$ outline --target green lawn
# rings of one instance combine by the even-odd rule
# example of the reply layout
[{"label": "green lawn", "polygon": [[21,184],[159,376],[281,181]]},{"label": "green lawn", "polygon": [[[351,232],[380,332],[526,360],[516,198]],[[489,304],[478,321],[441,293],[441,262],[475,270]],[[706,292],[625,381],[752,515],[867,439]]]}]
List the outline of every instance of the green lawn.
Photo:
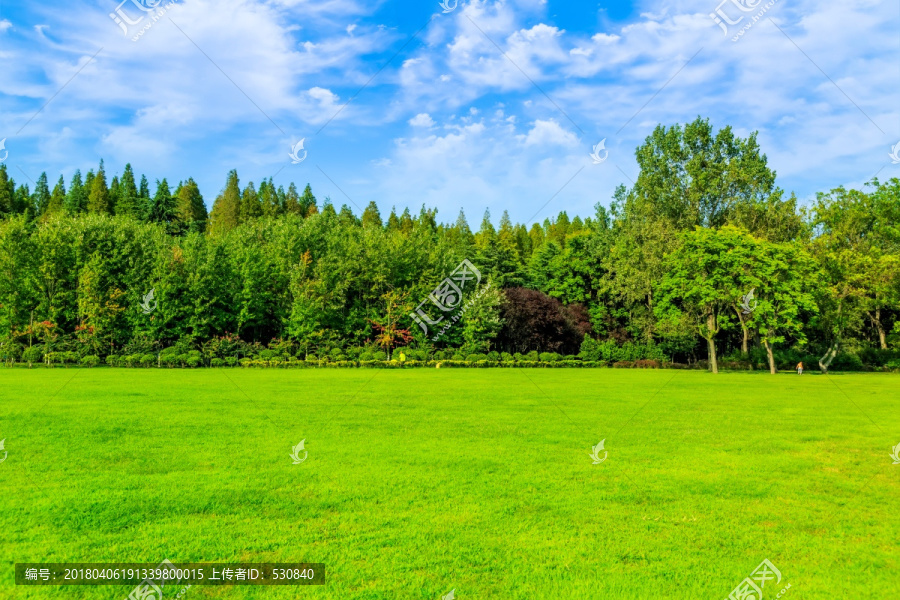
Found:
[{"label": "green lawn", "polygon": [[[765,594],[767,600],[790,582],[785,599],[896,598],[900,592],[900,465],[892,465],[890,448],[900,442],[900,377],[893,375],[813,375],[614,370],[222,370],[0,369],[0,439],[5,438],[9,458],[0,465],[0,598],[126,598],[128,586],[30,588],[12,585],[14,562],[324,562],[329,580],[325,587],[192,587],[183,598],[438,599],[455,587],[457,599],[575,600],[609,598],[723,599],[767,557],[783,573],[782,585]],[[604,438],[609,459],[593,466],[589,450]],[[305,438],[307,461],[293,466],[289,451]]]}]

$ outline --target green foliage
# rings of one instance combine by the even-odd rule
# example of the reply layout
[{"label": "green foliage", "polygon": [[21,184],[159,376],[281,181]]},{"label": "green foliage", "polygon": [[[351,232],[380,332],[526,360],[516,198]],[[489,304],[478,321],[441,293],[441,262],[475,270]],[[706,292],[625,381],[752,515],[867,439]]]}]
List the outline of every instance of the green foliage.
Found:
[{"label": "green foliage", "polygon": [[38,346],[34,346],[25,349],[22,354],[22,361],[29,363],[38,363],[42,362],[43,356],[43,352],[42,348]]},{"label": "green foliage", "polygon": [[[513,223],[505,212],[496,227],[488,211],[474,233],[462,211],[453,223],[439,223],[435,209],[391,211],[385,223],[378,206],[390,206],[390,198],[371,202],[359,216],[345,205],[338,212],[327,198],[320,206],[310,187],[277,187],[271,179],[243,184],[231,170],[209,214],[197,183],[188,177],[173,190],[163,178],[151,196],[150,183],[129,166],[109,180],[104,165],[51,186],[43,172],[31,191],[0,164],[0,358],[9,363],[41,353],[50,364],[69,364],[63,356],[114,356],[113,364],[190,368],[249,359],[283,368],[308,358],[310,363],[382,362],[402,347],[408,362],[459,361],[474,354],[491,363],[572,363],[573,359],[541,360],[541,354],[579,352],[583,363],[672,360],[697,366],[705,356],[713,369],[719,353],[756,368],[784,368],[790,352],[814,369],[822,356],[835,356],[835,368],[873,367],[886,367],[900,336],[900,180],[871,181],[863,190],[836,189],[819,195],[815,204],[803,210],[779,188],[753,133],[743,139],[700,118],[683,126],[657,127],[636,151],[640,172],[632,188],[619,187],[609,209],[598,203],[591,217],[560,213],[539,223]],[[475,263],[483,278],[449,312],[435,306],[430,296],[465,258]],[[431,322],[410,316],[421,306]],[[741,306],[751,289],[753,309]],[[141,309],[153,289],[152,310]]]},{"label": "green foliage", "polygon": [[89,355],[84,357],[79,361],[82,366],[91,368],[99,366],[101,363],[100,357],[93,355]]}]

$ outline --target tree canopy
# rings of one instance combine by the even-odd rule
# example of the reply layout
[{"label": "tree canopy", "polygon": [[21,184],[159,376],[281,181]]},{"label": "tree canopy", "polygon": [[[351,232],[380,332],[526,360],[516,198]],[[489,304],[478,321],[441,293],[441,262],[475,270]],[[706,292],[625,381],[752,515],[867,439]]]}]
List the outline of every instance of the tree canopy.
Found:
[{"label": "tree canopy", "polygon": [[[743,139],[700,118],[690,124],[656,128],[635,152],[641,171],[632,188],[619,187],[608,209],[599,197],[594,215],[572,215],[564,210],[540,223],[514,223],[506,212],[496,221],[488,208],[473,232],[463,211],[441,223],[435,209],[383,213],[374,200],[359,214],[317,199],[310,186],[241,183],[237,170],[230,171],[209,212],[198,184],[191,178],[173,187],[163,178],[152,191],[146,176],[138,179],[130,164],[110,180],[104,166],[57,181],[51,191],[48,174],[41,174],[33,190],[16,182],[0,164],[0,342],[6,354],[43,340],[47,347],[100,354],[181,344],[194,346],[236,339],[259,344],[291,344],[304,353],[356,346],[444,348],[467,354],[493,351],[578,353],[579,349],[631,344],[676,362],[706,361],[715,371],[721,359],[761,357],[774,372],[780,352],[816,355],[826,369],[839,354],[881,353],[888,361],[900,338],[900,180],[873,181],[861,190],[839,188],[822,193],[806,208],[780,189],[754,134]],[[483,289],[452,328],[438,338],[412,316],[420,306],[465,258],[479,269]],[[158,306],[148,314],[141,302],[152,289]]]}]

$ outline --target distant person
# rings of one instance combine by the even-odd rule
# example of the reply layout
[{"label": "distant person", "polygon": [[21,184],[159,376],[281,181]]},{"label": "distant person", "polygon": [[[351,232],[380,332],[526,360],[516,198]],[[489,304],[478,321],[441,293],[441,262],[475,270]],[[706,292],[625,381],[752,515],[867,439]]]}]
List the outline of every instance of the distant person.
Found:
[{"label": "distant person", "polygon": [[798,364],[796,367],[798,374],[798,375],[802,375],[804,367],[802,361],[798,363]]}]

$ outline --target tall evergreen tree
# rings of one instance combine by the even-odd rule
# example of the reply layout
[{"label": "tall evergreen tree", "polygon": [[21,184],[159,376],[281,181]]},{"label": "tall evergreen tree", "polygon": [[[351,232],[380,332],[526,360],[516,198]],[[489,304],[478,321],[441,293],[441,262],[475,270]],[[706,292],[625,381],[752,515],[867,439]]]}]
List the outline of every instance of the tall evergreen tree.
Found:
[{"label": "tall evergreen tree", "polygon": [[280,200],[278,192],[271,178],[267,181],[265,180],[261,183],[258,194],[262,210],[262,215],[268,217],[275,217],[283,213],[283,207]]},{"label": "tall evergreen tree", "polygon": [[197,184],[191,177],[187,182],[180,186],[176,194],[176,212],[178,220],[182,223],[187,230],[201,232],[205,231],[208,216],[206,206]]},{"label": "tall evergreen tree", "polygon": [[96,214],[109,214],[112,212],[109,191],[106,179],[104,161],[101,159],[99,170],[92,182],[88,199],[88,212]]},{"label": "tall evergreen tree", "polygon": [[65,209],[66,195],[64,178],[61,174],[59,179],[51,194],[51,196],[45,215],[49,216],[50,215],[59,214]]},{"label": "tall evergreen tree", "polygon": [[119,191],[115,207],[115,214],[140,219],[144,219],[144,207],[146,206],[143,202],[136,184],[132,167],[130,163],[127,163],[119,185]]},{"label": "tall evergreen tree", "polygon": [[161,224],[170,224],[176,220],[176,202],[172,195],[166,179],[165,178],[161,181],[157,181],[157,189],[153,199],[149,213],[149,221]]},{"label": "tall evergreen tree", "polygon": [[211,234],[218,235],[226,233],[240,224],[241,193],[238,174],[236,170],[232,170],[228,175],[226,185],[223,191],[215,200],[209,219],[209,228]]},{"label": "tall evergreen tree", "polygon": [[263,207],[260,201],[260,198],[252,181],[246,187],[241,197],[240,208],[240,222],[245,223],[258,218],[263,215]]},{"label": "tall evergreen tree", "polygon": [[148,179],[147,179],[146,175],[142,175],[140,183],[139,195],[144,201],[144,205],[148,207],[151,199]]},{"label": "tall evergreen tree", "polygon": [[36,183],[36,186],[31,204],[34,206],[36,216],[42,215],[47,211],[50,201],[51,194],[49,189],[47,173],[43,171]]},{"label": "tall evergreen tree", "polygon": [[115,208],[119,202],[120,192],[120,182],[118,176],[114,176],[109,186],[109,199],[111,212],[116,215]]},{"label": "tall evergreen tree", "polygon": [[377,205],[374,201],[370,201],[363,213],[362,218],[362,223],[363,227],[376,227],[380,228],[384,225]]},{"label": "tall evergreen tree", "polygon": [[311,187],[308,183],[302,195],[299,200],[299,203],[301,208],[301,212],[304,216],[308,216],[318,213],[317,199],[312,192]]},{"label": "tall evergreen tree", "polygon": [[85,188],[80,170],[76,170],[73,176],[66,199],[65,208],[67,212],[74,215],[84,212],[87,208],[87,191]]},{"label": "tall evergreen tree", "polygon": [[284,203],[284,209],[287,214],[297,214],[306,217],[306,211],[304,211],[300,202],[300,196],[294,183],[291,183],[285,196]]},{"label": "tall evergreen tree", "polygon": [[474,236],[465,216],[463,209],[461,209],[455,224],[455,228],[460,236],[469,244],[474,244]]},{"label": "tall evergreen tree", "polygon": [[396,213],[396,208],[393,206],[391,212],[388,218],[386,229],[389,231],[399,231],[400,227],[400,221]]}]

